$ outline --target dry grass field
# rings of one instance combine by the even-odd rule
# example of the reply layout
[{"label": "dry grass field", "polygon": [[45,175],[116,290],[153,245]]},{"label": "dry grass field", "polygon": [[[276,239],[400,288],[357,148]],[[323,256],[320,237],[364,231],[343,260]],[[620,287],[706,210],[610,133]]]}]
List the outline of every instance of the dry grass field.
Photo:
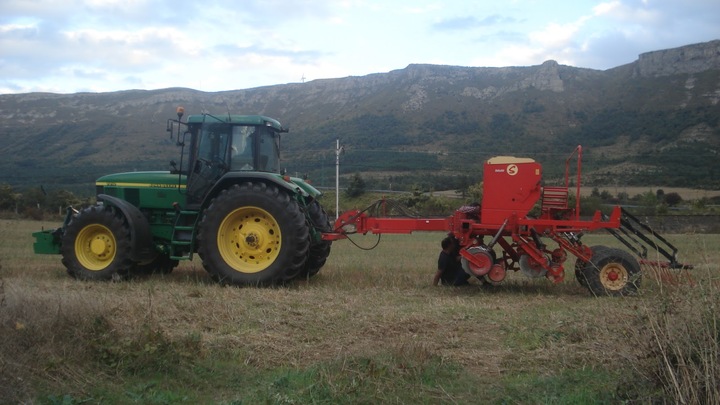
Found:
[{"label": "dry grass field", "polygon": [[[315,278],[278,288],[232,288],[218,286],[209,279],[198,262],[183,263],[172,274],[112,283],[79,282],[66,276],[59,256],[33,256],[30,232],[58,224],[3,219],[0,232],[0,403],[107,404],[144,403],[296,404],[305,403],[537,403],[566,404],[589,403],[718,403],[720,374],[718,342],[720,331],[718,281],[720,274],[720,235],[670,235],[670,239],[680,247],[683,261],[693,263],[692,281],[662,282],[648,268],[639,296],[622,298],[593,297],[573,279],[571,270],[560,286],[512,273],[501,286],[431,287],[441,234],[424,233],[383,237],[377,249],[363,251],[347,241],[335,242],[327,264]],[[615,244],[606,235],[587,235],[587,244]],[[376,236],[355,237],[360,246],[373,246]]]}]

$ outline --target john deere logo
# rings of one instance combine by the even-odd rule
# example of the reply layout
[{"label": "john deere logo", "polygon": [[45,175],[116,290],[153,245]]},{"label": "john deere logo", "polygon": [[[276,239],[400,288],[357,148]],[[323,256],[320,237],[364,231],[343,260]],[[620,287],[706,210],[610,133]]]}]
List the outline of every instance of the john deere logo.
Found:
[{"label": "john deere logo", "polygon": [[518,169],[517,165],[513,164],[509,164],[511,165],[508,165],[506,170],[509,175],[512,176],[516,175],[518,173]]}]

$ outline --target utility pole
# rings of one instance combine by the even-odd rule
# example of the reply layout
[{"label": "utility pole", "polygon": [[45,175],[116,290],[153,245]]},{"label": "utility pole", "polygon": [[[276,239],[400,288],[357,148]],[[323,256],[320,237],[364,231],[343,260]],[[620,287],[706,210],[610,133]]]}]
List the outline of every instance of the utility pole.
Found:
[{"label": "utility pole", "polygon": [[340,195],[339,186],[339,174],[340,156],[344,151],[344,147],[340,147],[339,137],[336,141],[336,151],[335,149],[336,155],[336,221],[339,217],[339,193]]},{"label": "utility pole", "polygon": [[326,174],[324,169],[326,156],[325,153],[325,152],[322,153],[321,164],[321,187],[325,187],[325,176]]}]

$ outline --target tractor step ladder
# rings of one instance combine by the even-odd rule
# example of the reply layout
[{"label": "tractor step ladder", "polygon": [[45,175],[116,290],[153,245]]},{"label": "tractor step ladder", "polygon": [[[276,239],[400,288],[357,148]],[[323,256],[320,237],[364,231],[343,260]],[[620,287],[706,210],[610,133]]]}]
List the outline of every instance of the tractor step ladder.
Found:
[{"label": "tractor step ladder", "polygon": [[544,186],[542,193],[542,207],[541,207],[543,211],[551,209],[562,210],[568,209],[568,188],[555,186],[556,187]]},{"label": "tractor step ladder", "polygon": [[199,211],[186,211],[182,210],[178,212],[173,230],[171,242],[172,250],[171,259],[176,260],[191,260],[193,251],[194,235],[196,225],[199,215]]}]

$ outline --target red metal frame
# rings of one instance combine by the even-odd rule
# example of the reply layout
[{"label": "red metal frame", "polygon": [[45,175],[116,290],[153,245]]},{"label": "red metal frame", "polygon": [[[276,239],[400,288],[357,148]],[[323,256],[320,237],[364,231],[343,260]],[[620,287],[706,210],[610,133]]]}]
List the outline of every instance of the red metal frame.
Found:
[{"label": "red metal frame", "polygon": [[578,145],[576,148],[566,160],[565,179],[565,187],[569,189],[570,182],[569,184],[570,163],[576,152],[577,154],[577,163],[576,196],[576,204],[575,211],[578,216],[580,212],[580,200],[581,180],[582,164],[581,166],[582,156],[582,146]]},{"label": "red metal frame", "polygon": [[345,211],[337,220],[334,233],[323,233],[323,239],[332,241],[346,238],[348,234],[358,233],[365,234],[369,232],[375,234],[408,234],[418,231],[446,231],[452,227],[452,217],[444,218],[421,218],[423,219],[409,218],[371,217],[364,213],[357,210]]},{"label": "red metal frame", "polygon": [[[593,251],[575,236],[579,233],[607,228],[618,229],[621,225],[621,208],[617,205],[606,220],[598,210],[590,220],[580,220],[580,197],[582,158],[582,147],[578,146],[566,161],[565,186],[547,187],[547,196],[541,181],[541,166],[532,159],[501,157],[490,159],[485,163],[483,179],[483,201],[481,207],[461,207],[451,216],[444,218],[418,218],[372,217],[363,211],[354,210],[343,213],[336,222],[334,232],[323,233],[323,239],[332,241],[346,238],[348,234],[384,234],[407,234],[418,231],[445,232],[455,237],[461,248],[460,255],[478,269],[488,270],[487,250],[470,248],[477,247],[491,248],[498,243],[503,250],[503,269],[495,269],[499,272],[506,270],[518,270],[525,265],[531,271],[545,272],[546,277],[557,283],[562,281],[564,276],[563,264],[569,252],[583,261],[589,261]],[[570,162],[577,153],[576,205],[569,209],[567,196],[570,185]],[[532,218],[527,215],[533,207],[544,198],[555,200],[541,203],[541,212],[539,218]],[[541,237],[550,238],[559,245],[550,252],[541,241]],[[493,237],[486,245],[485,236]]]}]

